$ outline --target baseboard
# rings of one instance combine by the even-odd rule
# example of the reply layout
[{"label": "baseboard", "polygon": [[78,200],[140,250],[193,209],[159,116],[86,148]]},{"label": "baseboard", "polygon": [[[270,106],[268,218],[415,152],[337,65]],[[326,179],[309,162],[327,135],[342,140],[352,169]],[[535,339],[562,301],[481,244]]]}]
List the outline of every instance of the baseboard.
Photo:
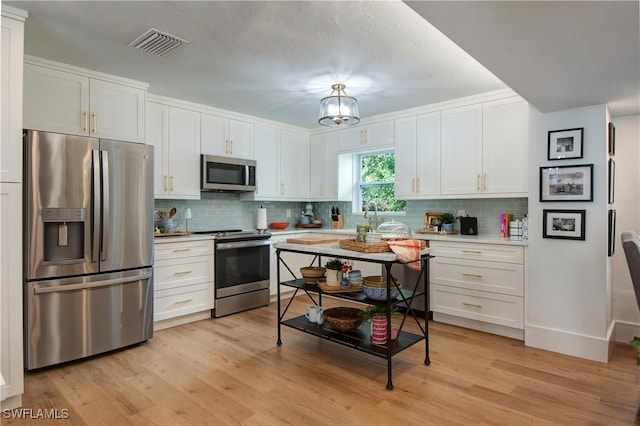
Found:
[{"label": "baseboard", "polygon": [[640,324],[636,324],[623,321],[616,321],[615,326],[615,342],[622,342],[627,343],[633,340],[636,336],[640,337]]},{"label": "baseboard", "polygon": [[607,363],[609,359],[610,347],[614,328],[610,326],[606,338],[601,338],[574,333],[527,324],[525,327],[525,345],[528,346],[563,354],[591,360],[600,362]]},{"label": "baseboard", "polygon": [[524,330],[484,322],[455,316],[447,314],[435,312],[432,312],[432,317],[433,321],[440,322],[466,328],[489,333],[520,340],[525,340],[524,335]]},{"label": "baseboard", "polygon": [[171,318],[154,322],[154,331],[158,331],[164,329],[181,325],[205,319],[209,319],[212,317],[212,313],[210,309],[200,312],[179,316],[180,317]]},{"label": "baseboard", "polygon": [[5,400],[0,401],[0,410],[5,410],[18,408],[22,406],[22,394],[18,395],[6,398]]}]

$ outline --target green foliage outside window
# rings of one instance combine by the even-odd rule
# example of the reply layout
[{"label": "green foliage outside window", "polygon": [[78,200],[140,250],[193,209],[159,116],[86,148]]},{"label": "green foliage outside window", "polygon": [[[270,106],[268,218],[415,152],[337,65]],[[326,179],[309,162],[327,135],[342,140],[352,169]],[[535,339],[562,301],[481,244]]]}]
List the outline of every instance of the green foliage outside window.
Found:
[{"label": "green foliage outside window", "polygon": [[395,157],[394,153],[385,152],[387,153],[366,154],[361,156],[361,182],[360,186],[361,192],[362,208],[363,212],[367,203],[371,201],[376,202],[379,211],[383,211],[398,212],[406,210],[406,202],[401,200],[396,200],[394,184],[395,178]]}]

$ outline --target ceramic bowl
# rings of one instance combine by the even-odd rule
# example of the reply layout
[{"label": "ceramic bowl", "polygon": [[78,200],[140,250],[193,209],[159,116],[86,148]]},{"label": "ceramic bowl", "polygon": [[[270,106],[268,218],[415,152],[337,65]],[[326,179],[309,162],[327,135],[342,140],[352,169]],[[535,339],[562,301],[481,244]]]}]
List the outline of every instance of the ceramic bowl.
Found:
[{"label": "ceramic bowl", "polygon": [[274,222],[270,223],[269,227],[273,229],[281,230],[285,229],[289,226],[289,222]]},{"label": "ceramic bowl", "polygon": [[[362,290],[367,297],[374,300],[379,301],[387,301],[387,291],[386,287],[370,287],[364,284],[363,283]],[[399,292],[394,286],[390,290],[390,298],[394,299],[398,296]]]}]

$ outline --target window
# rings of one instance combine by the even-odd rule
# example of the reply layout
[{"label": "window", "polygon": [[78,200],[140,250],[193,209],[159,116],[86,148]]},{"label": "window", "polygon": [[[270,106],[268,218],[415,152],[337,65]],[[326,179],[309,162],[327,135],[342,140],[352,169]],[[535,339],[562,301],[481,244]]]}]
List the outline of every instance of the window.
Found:
[{"label": "window", "polygon": [[361,154],[358,156],[359,192],[358,202],[359,208],[355,211],[364,211],[365,205],[371,201],[375,202],[379,212],[406,212],[406,202],[401,200],[396,200],[394,184],[395,178],[395,153],[391,150],[381,152]]}]

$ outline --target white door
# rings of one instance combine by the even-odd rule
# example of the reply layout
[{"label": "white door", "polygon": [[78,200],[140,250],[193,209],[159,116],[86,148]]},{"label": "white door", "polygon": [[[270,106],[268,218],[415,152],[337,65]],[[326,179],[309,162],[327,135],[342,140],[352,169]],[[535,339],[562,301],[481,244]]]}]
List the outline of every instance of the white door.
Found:
[{"label": "white door", "polygon": [[172,196],[180,196],[181,198],[200,199],[200,113],[175,107],[170,107],[169,112],[169,191]]}]

